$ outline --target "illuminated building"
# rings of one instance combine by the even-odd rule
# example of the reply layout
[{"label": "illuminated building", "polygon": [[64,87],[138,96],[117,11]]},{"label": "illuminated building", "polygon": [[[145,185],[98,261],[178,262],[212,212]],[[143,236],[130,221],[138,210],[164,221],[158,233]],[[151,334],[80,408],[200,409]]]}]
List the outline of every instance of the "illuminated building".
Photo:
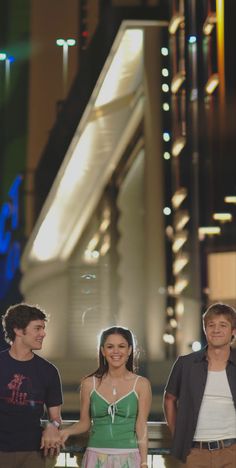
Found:
[{"label": "illuminated building", "polygon": [[[234,136],[232,118],[235,103],[233,54],[224,48],[228,40],[223,27],[233,7],[220,11],[225,2],[204,0],[188,1],[169,1],[169,10],[158,8],[168,2],[158,2],[159,6],[106,9],[97,14],[98,27],[96,31],[88,20],[82,40],[79,72],[60,111],[38,164],[35,180],[35,224],[23,254],[21,290],[27,301],[41,303],[51,315],[44,353],[58,363],[68,390],[95,365],[96,338],[101,328],[117,323],[133,328],[140,345],[142,367],[154,384],[162,386],[170,364],[178,353],[187,353],[201,341],[201,312],[210,301],[222,300],[236,305],[235,203]],[[66,408],[74,410],[74,394],[67,391]],[[235,34],[230,21],[227,34]],[[160,411],[160,403],[154,401],[155,411]]]}]

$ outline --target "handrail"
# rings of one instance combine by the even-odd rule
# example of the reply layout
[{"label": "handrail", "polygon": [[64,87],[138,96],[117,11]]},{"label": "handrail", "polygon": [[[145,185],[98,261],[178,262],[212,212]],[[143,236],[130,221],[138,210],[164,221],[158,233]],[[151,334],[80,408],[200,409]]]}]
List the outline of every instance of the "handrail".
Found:
[{"label": "handrail", "polygon": [[[160,422],[148,421],[147,425],[148,427],[148,453],[151,455],[170,455],[171,437],[170,432],[166,423],[164,422]],[[88,433],[87,433],[76,436],[70,436],[68,439],[62,452],[66,453],[70,453],[71,455],[75,455],[84,453],[87,445],[88,437]],[[77,420],[63,420],[62,427],[64,428],[69,425],[73,424]],[[42,423],[44,426],[48,421],[44,420]]]}]

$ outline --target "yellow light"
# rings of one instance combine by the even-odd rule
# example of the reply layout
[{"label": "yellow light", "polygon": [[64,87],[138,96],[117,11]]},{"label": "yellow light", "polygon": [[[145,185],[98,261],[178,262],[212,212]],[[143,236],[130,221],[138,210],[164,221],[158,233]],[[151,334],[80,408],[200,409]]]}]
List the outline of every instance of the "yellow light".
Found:
[{"label": "yellow light", "polygon": [[177,324],[178,326],[176,319],[172,318],[171,320],[170,318],[170,324],[172,328],[177,328]]},{"label": "yellow light", "polygon": [[91,251],[95,249],[99,241],[99,235],[97,234],[96,233],[90,241],[89,241],[88,245],[87,250],[90,250]]},{"label": "yellow light", "polygon": [[200,227],[198,230],[198,231],[200,237],[202,236],[204,237],[206,235],[212,236],[213,235],[219,235],[221,232],[221,228],[217,226],[207,226],[203,227]]},{"label": "yellow light", "polygon": [[230,203],[235,204],[236,204],[236,196],[227,196],[224,198],[224,202],[227,203],[232,204]]},{"label": "yellow light", "polygon": [[173,235],[174,231],[172,226],[170,225],[168,225],[165,230],[166,234],[169,239],[170,240],[174,239],[173,238]]},{"label": "yellow light", "polygon": [[[132,63],[135,67],[138,74],[141,62],[141,56],[143,48],[143,39],[144,33],[142,29],[130,29],[125,32],[123,37],[119,48],[114,56],[113,60],[108,70],[101,88],[95,102],[95,106],[96,108],[104,105],[110,103],[119,92],[120,87],[123,81],[126,80],[126,76],[124,72],[124,67],[127,66],[127,63]],[[121,79],[117,79],[118,76]]]},{"label": "yellow light", "polygon": [[178,231],[182,230],[184,227],[188,222],[190,218],[189,214],[187,210],[180,210],[182,211],[178,211],[175,215],[174,221],[175,229]]},{"label": "yellow light", "polygon": [[168,306],[170,307],[167,307],[167,314],[170,318],[171,317],[174,315],[174,311],[172,307]]},{"label": "yellow light", "polygon": [[212,94],[216,88],[219,84],[219,77],[217,73],[211,75],[208,80],[205,86],[205,90],[207,93],[208,94]]},{"label": "yellow light", "polygon": [[168,333],[165,333],[163,336],[163,341],[168,344],[174,344],[175,340],[174,336]]},{"label": "yellow light", "polygon": [[180,25],[183,25],[184,23],[184,16],[179,13],[175,15],[174,14],[169,23],[168,29],[170,34],[175,34]]},{"label": "yellow light", "polygon": [[182,279],[178,279],[175,284],[174,288],[175,292],[176,295],[181,294],[183,290],[187,287],[188,283],[188,280],[185,278],[180,278]]},{"label": "yellow light", "polygon": [[182,247],[187,240],[188,236],[187,235],[187,231],[182,231],[181,233],[177,233],[175,236],[172,246],[172,249],[174,253],[177,253]]},{"label": "yellow light", "polygon": [[175,92],[176,94],[185,80],[185,73],[183,72],[178,72],[173,78],[171,84],[171,92],[175,94]]},{"label": "yellow light", "polygon": [[223,212],[225,213],[214,213],[213,215],[213,219],[216,220],[223,222],[227,222],[232,221],[232,214],[230,213]]},{"label": "yellow light", "polygon": [[179,155],[186,144],[186,137],[184,136],[179,136],[174,142],[172,146],[172,155],[175,157],[179,156]]},{"label": "yellow light", "polygon": [[108,219],[104,219],[101,224],[99,229],[100,231],[100,232],[104,233],[107,229],[110,223],[110,220]]},{"label": "yellow light", "polygon": [[216,6],[217,28],[217,51],[218,71],[220,79],[220,103],[221,107],[224,107],[225,91],[225,47],[224,38],[225,34],[224,29],[224,0],[216,0]]},{"label": "yellow light", "polygon": [[108,251],[110,248],[110,237],[111,236],[107,235],[105,237],[104,235],[104,240],[102,245],[100,251],[101,256],[105,256]]},{"label": "yellow light", "polygon": [[187,254],[185,253],[180,255],[178,255],[178,256],[173,263],[173,271],[174,275],[178,275],[182,269],[186,266],[189,261],[189,258]]},{"label": "yellow light", "polygon": [[[133,98],[140,86],[143,67],[142,58],[143,28],[135,28],[125,28],[123,32],[119,34],[108,57],[81,119],[66,153],[65,157],[38,219],[33,232],[25,249],[22,259],[23,269],[26,269],[29,262],[51,261],[57,259],[64,260],[69,257],[94,209],[103,190],[103,184],[106,185],[117,164],[120,148],[130,130],[130,122],[135,125],[140,118],[143,105],[141,95],[131,108],[128,101]],[[97,105],[112,104],[120,100],[122,101],[118,112],[110,111],[109,117],[96,117]],[[121,118],[122,114],[129,124],[124,128],[116,124]],[[111,80],[107,80],[108,75]]]},{"label": "yellow light", "polygon": [[177,300],[175,308],[176,315],[180,317],[181,316],[184,314],[184,304],[181,300]]},{"label": "yellow light", "polygon": [[209,22],[205,22],[203,26],[203,30],[204,34],[209,36],[211,33],[214,27],[214,24]]},{"label": "yellow light", "polygon": [[207,17],[203,25],[203,31],[205,35],[210,35],[216,23],[216,14],[213,12],[207,16]]},{"label": "yellow light", "polygon": [[179,207],[187,196],[187,189],[184,187],[182,187],[176,191],[172,198],[172,204],[174,208],[175,209],[179,208]]}]

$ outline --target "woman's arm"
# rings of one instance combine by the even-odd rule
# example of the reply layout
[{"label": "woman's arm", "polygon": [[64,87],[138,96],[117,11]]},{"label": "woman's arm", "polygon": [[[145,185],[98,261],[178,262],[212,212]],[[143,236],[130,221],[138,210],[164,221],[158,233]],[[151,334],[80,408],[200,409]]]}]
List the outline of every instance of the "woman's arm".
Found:
[{"label": "woman's arm", "polygon": [[69,436],[76,435],[87,432],[90,428],[91,423],[90,414],[90,396],[92,389],[92,378],[90,377],[84,380],[81,385],[80,396],[80,420],[72,425],[60,431],[61,440],[61,444],[65,449],[65,442]]},{"label": "woman's arm", "polygon": [[141,466],[147,466],[148,444],[148,433],[147,422],[151,407],[152,398],[152,394],[151,387],[149,380],[143,377],[140,377],[137,383],[136,389],[138,396],[138,412],[136,424],[136,431],[138,442],[139,450],[141,458]]},{"label": "woman's arm", "polygon": [[173,437],[175,431],[175,427],[177,410],[177,397],[171,394],[172,393],[165,392],[164,397],[164,413],[166,421],[171,433],[172,437]]}]

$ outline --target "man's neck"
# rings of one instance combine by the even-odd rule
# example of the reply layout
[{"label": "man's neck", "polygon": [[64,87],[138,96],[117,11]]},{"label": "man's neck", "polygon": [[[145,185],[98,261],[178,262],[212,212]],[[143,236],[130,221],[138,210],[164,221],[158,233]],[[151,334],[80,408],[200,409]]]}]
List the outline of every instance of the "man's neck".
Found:
[{"label": "man's neck", "polygon": [[27,348],[22,348],[13,343],[10,348],[9,351],[10,356],[15,359],[21,361],[27,361],[32,359],[34,355],[32,351],[33,350],[25,349]]},{"label": "man's neck", "polygon": [[219,348],[208,347],[207,353],[208,365],[208,370],[217,371],[223,370],[226,368],[227,362],[229,358],[230,352],[230,346]]}]

